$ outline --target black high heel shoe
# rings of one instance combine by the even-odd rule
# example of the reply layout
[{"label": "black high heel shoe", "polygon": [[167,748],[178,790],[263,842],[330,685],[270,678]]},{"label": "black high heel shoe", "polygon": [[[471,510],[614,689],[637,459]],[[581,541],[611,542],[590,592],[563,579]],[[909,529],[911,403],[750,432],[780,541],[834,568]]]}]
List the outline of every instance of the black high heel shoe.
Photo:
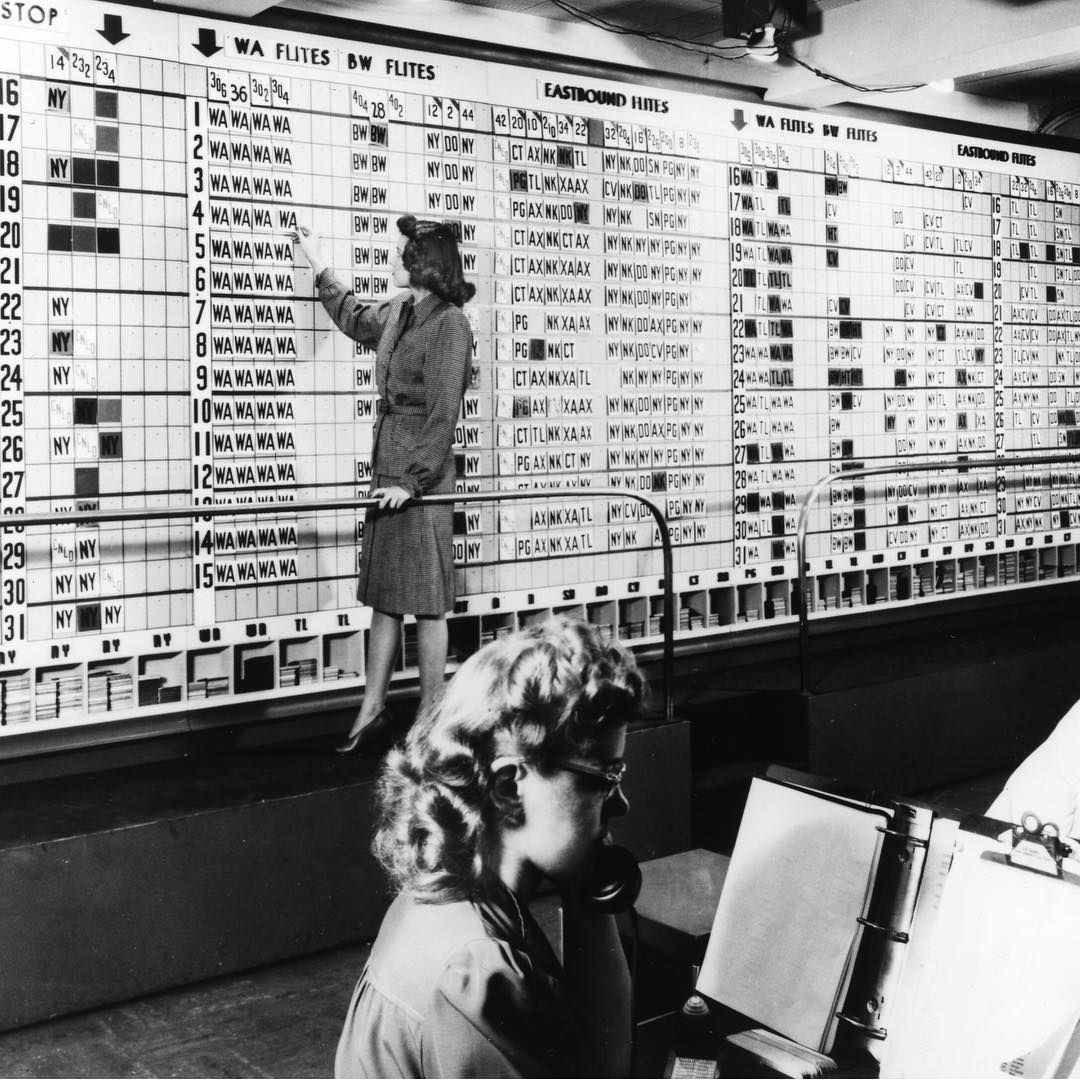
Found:
[{"label": "black high heel shoe", "polygon": [[392,746],[394,733],[392,715],[385,705],[372,721],[341,743],[333,747],[334,754],[343,755],[359,754],[377,756],[381,756]]}]

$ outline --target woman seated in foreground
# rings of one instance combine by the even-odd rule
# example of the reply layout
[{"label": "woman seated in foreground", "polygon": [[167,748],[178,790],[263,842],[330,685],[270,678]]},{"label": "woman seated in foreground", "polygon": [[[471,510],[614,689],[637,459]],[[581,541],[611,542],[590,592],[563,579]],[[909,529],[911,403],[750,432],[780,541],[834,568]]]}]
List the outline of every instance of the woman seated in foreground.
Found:
[{"label": "woman seated in foreground", "polygon": [[[631,654],[617,644],[604,644],[594,627],[560,617],[499,639],[472,656],[451,680],[441,700],[413,726],[404,745],[390,752],[379,783],[380,819],[374,850],[398,890],[355,990],[337,1052],[336,1076],[388,1077],[628,1076],[631,1028],[629,976],[613,917],[588,904],[582,884],[608,829],[608,820],[629,808],[620,788],[627,726],[640,715],[644,685]],[[527,907],[545,879],[556,886],[563,903],[563,961],[559,962]]]}]

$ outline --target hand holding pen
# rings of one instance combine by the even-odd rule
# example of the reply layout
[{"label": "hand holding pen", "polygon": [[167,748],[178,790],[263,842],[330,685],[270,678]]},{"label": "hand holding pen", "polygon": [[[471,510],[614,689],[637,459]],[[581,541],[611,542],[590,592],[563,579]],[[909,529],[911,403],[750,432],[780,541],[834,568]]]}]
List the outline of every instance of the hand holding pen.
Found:
[{"label": "hand holding pen", "polygon": [[328,264],[321,250],[321,238],[305,225],[298,224],[296,228],[290,235],[292,242],[298,245],[303,252],[316,278],[326,268]]}]

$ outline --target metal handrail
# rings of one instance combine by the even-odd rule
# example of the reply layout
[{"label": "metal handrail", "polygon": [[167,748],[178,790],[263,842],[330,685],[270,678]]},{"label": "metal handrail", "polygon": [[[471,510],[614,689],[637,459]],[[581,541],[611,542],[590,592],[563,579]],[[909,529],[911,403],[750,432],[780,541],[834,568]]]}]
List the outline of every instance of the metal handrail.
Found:
[{"label": "metal handrail", "polygon": [[[27,526],[69,524],[95,524],[102,521],[141,521],[178,518],[243,517],[255,514],[293,514],[319,511],[365,509],[378,506],[378,498],[362,498],[260,503],[194,505],[11,515],[0,516],[0,526]],[[533,489],[502,492],[451,493],[425,495],[421,501],[426,504],[469,503],[579,498],[630,498],[646,506],[658,525],[662,545],[664,610],[663,629],[663,710],[665,721],[669,723],[674,719],[673,695],[674,657],[673,637],[675,624],[672,544],[663,512],[649,499],[632,491],[610,488],[561,488],[540,491]]]},{"label": "metal handrail", "polygon": [[1005,455],[989,459],[948,460],[932,462],[905,463],[850,470],[824,476],[814,485],[803,499],[798,523],[796,547],[798,563],[800,690],[805,693],[808,689],[809,639],[809,607],[807,586],[806,536],[810,509],[822,491],[832,484],[871,477],[920,472],[947,471],[971,471],[1051,464],[1073,463],[1080,466],[1080,455],[1072,454]]}]

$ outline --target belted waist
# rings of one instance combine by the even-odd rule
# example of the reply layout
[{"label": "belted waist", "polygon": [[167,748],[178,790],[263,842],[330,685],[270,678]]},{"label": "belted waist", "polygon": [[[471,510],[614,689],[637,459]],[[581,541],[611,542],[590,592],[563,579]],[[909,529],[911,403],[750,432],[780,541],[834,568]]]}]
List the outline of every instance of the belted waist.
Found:
[{"label": "belted waist", "polygon": [[426,416],[426,410],[424,406],[420,405],[410,406],[394,404],[382,398],[376,400],[375,409],[377,415],[383,415]]}]

